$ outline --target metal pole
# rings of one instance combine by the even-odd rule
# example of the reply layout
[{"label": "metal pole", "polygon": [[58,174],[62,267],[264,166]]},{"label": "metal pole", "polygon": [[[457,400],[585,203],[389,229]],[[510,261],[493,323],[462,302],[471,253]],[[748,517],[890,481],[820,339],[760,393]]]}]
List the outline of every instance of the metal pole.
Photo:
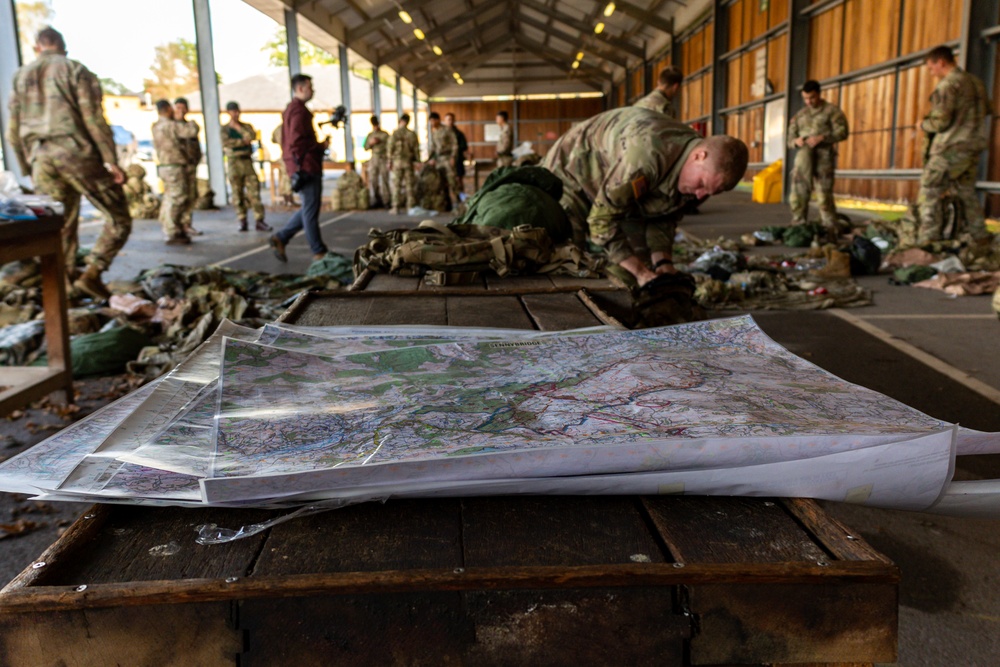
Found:
[{"label": "metal pole", "polygon": [[227,202],[227,191],[221,139],[220,105],[215,66],[209,0],[193,0],[193,8],[195,23],[199,84],[201,96],[210,187],[214,193],[214,202],[216,206],[225,206]]},{"label": "metal pole", "polygon": [[802,10],[809,5],[811,0],[792,0],[787,42],[786,65],[785,117],[786,129],[782,136],[786,139],[786,149],[782,167],[783,175],[783,201],[787,202],[791,187],[792,172],[795,150],[787,147],[787,124],[795,113],[803,107],[800,91],[801,84],[806,81],[808,74],[807,64],[809,51],[810,18],[802,15]]},{"label": "metal pole", "polygon": [[12,146],[7,138],[7,129],[10,123],[9,105],[12,89],[12,83],[15,72],[21,65],[17,21],[14,0],[0,0],[0,140],[2,140],[3,160],[5,169],[12,172],[19,182],[28,175],[21,173],[20,167]]},{"label": "metal pole", "polygon": [[301,63],[298,45],[299,45],[299,36],[297,24],[297,12],[293,9],[285,9],[284,12],[288,66],[290,79],[294,76],[301,73]]},{"label": "metal pole", "polygon": [[728,65],[721,57],[726,52],[729,38],[728,11],[726,4],[721,0],[715,0],[714,5],[713,33],[712,88],[710,111],[709,133],[713,135],[724,135],[726,130],[725,121],[719,110],[727,105]]},{"label": "metal pole", "polygon": [[520,141],[519,136],[519,102],[517,97],[515,96],[512,103],[513,119],[512,136],[513,134],[513,146],[518,146]]},{"label": "metal pole", "polygon": [[380,118],[382,113],[379,68],[378,66],[374,66],[373,73],[372,104],[373,114]]},{"label": "metal pole", "polygon": [[396,101],[397,119],[404,114],[403,96],[401,78],[398,74],[395,77]]},{"label": "metal pole", "polygon": [[[959,65],[982,80],[987,85],[987,91],[994,77],[996,41],[983,39],[981,35],[982,31],[994,27],[1000,8],[1000,0],[965,0],[963,10],[960,42]],[[977,170],[977,180],[985,180],[988,172],[987,166],[991,151],[996,149],[991,146],[991,150],[982,154]]]},{"label": "metal pole", "polygon": [[353,137],[351,131],[351,116],[350,71],[348,61],[348,50],[346,45],[340,44],[338,49],[341,79],[341,97],[343,106],[347,109],[347,115],[344,122],[345,142],[345,158],[347,162],[354,162],[354,152]]}]

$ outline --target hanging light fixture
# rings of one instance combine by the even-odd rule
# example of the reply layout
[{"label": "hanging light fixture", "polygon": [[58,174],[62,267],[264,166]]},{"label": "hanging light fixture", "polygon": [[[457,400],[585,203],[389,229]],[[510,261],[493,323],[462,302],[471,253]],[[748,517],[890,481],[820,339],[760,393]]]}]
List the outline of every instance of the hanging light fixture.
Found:
[{"label": "hanging light fixture", "polygon": [[577,53],[576,58],[578,61],[583,59],[585,54],[583,54],[585,53],[581,51]]},{"label": "hanging light fixture", "polygon": [[412,23],[412,17],[404,10],[399,10],[398,14],[401,20],[406,24]]},{"label": "hanging light fixture", "polygon": [[602,13],[606,17],[610,17],[614,12],[616,7],[614,2],[609,2]]},{"label": "hanging light fixture", "polygon": [[425,33],[419,28],[415,28],[413,32],[417,39],[421,40],[425,39]]},{"label": "hanging light fixture", "polygon": [[578,60],[574,60],[571,66],[573,70],[574,69],[578,69],[580,65],[580,61]]},{"label": "hanging light fixture", "polygon": [[442,50],[439,46],[435,45],[432,46],[432,51],[438,56],[444,55]]},{"label": "hanging light fixture", "polygon": [[595,25],[594,30],[595,34],[599,34],[603,32],[605,25],[603,22],[600,22]]}]

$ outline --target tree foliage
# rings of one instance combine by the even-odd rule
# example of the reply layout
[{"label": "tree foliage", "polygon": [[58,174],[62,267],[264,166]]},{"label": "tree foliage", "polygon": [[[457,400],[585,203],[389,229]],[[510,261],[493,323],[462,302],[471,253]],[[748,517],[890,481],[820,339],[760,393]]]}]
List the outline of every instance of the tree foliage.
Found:
[{"label": "tree foliage", "polygon": [[28,63],[34,59],[33,50],[36,35],[39,31],[52,23],[54,16],[49,0],[36,0],[32,1],[18,0],[15,4],[21,56],[22,63]]},{"label": "tree foliage", "polygon": [[179,96],[198,91],[199,83],[196,46],[193,42],[180,38],[172,42],[156,46],[154,60],[150,67],[151,77],[144,79],[144,89],[154,99],[167,99],[172,100]]},{"label": "tree foliage", "polygon": [[[288,67],[288,53],[287,36],[284,29],[278,28],[271,40],[266,43],[260,50],[268,55],[269,65],[273,67]],[[308,42],[300,37],[298,41],[300,61],[302,66],[318,64],[325,65],[335,65],[339,62],[338,58],[324,50]]]},{"label": "tree foliage", "polygon": [[102,90],[105,94],[118,95],[128,95],[131,91],[125,85],[110,77],[101,77],[99,79]]}]

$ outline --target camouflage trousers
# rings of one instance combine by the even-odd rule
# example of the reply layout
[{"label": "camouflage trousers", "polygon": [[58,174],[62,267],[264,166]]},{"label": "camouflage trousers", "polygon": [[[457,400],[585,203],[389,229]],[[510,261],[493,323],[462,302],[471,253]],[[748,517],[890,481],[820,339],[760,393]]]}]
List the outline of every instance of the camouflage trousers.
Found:
[{"label": "camouflage trousers", "polygon": [[990,236],[985,227],[983,207],[975,191],[976,171],[979,159],[979,152],[961,152],[952,154],[930,156],[924,167],[917,199],[916,243],[921,244],[941,239],[944,223],[943,198],[949,194],[960,200],[963,205],[968,234],[976,240]]},{"label": "camouflage trousers", "polygon": [[436,160],[436,165],[444,169],[451,197],[453,198],[455,202],[458,202],[458,194],[461,190],[459,184],[452,159]]},{"label": "camouflage trousers", "polygon": [[833,196],[834,176],[837,155],[830,148],[815,148],[801,147],[796,154],[793,167],[789,204],[792,212],[793,224],[800,224],[807,221],[809,203],[815,185],[821,222],[826,226],[834,226],[836,219],[836,209]]},{"label": "camouflage trousers", "polygon": [[182,212],[182,221],[183,227],[192,227],[192,217],[198,198],[198,190],[197,165],[188,165],[184,167],[185,173],[185,186],[187,199]]},{"label": "camouflage trousers", "polygon": [[62,231],[62,243],[67,276],[71,281],[75,275],[76,257],[79,245],[78,230],[81,196],[85,196],[105,217],[104,225],[87,259],[87,263],[104,271],[108,268],[129,237],[132,227],[132,219],[129,214],[127,201],[122,186],[116,183],[97,158],[81,160],[80,149],[71,137],[47,140],[34,150],[31,177],[37,190],[52,197],[64,206],[64,223]]},{"label": "camouflage trousers", "polygon": [[228,178],[237,214],[238,220],[246,220],[248,208],[252,208],[257,222],[263,222],[265,213],[260,194],[260,182],[251,158],[237,158],[229,157],[227,166],[228,172]]},{"label": "camouflage trousers", "polygon": [[575,193],[566,188],[560,201],[560,205],[566,213],[572,229],[572,243],[583,250],[588,248],[588,240],[604,250],[610,262],[617,264],[633,255],[650,265],[652,253],[661,252],[672,256],[674,238],[680,215],[653,219],[633,218],[621,220],[611,216],[601,216],[582,193]]},{"label": "camouflage trousers", "polygon": [[158,169],[158,174],[164,185],[164,193],[160,209],[160,220],[164,233],[168,238],[180,234],[184,229],[184,217],[185,211],[189,211],[188,167],[181,165],[160,165]]},{"label": "camouflage trousers", "polygon": [[416,202],[416,177],[412,165],[406,165],[402,167],[394,167],[392,171],[392,204],[393,208],[402,208],[403,192],[405,188],[406,206],[407,209],[414,207]]},{"label": "camouflage trousers", "polygon": [[273,172],[277,173],[276,194],[281,197],[290,196],[293,194],[291,188],[291,183],[283,160],[279,158],[276,160],[272,160]]},{"label": "camouflage trousers", "polygon": [[514,159],[513,155],[506,155],[502,156],[498,155],[496,159],[496,167],[509,167],[513,165]]},{"label": "camouflage trousers", "polygon": [[390,203],[390,199],[389,174],[387,161],[382,157],[373,155],[367,164],[367,171],[370,194],[370,201],[373,205],[380,199],[384,206]]}]

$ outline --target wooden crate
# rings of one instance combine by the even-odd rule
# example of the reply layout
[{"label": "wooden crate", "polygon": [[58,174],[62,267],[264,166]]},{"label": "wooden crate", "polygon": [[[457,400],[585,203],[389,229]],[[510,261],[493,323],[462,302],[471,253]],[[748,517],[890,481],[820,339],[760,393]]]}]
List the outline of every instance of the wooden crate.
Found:
[{"label": "wooden crate", "polygon": [[[731,498],[590,496],[397,500],[359,505],[292,520],[231,544],[201,547],[194,542],[196,526],[212,523],[232,529],[279,515],[268,511],[95,506],[0,594],[0,665],[134,665],[603,665],[866,664],[896,660],[898,569],[811,501]],[[533,280],[481,286],[478,297],[468,288],[422,288],[415,282],[380,278],[372,283],[401,289],[311,295],[300,300],[283,319],[296,324],[455,324],[539,328],[592,325],[607,319],[586,292]],[[593,292],[613,301],[614,291],[605,283],[592,283]]]}]

